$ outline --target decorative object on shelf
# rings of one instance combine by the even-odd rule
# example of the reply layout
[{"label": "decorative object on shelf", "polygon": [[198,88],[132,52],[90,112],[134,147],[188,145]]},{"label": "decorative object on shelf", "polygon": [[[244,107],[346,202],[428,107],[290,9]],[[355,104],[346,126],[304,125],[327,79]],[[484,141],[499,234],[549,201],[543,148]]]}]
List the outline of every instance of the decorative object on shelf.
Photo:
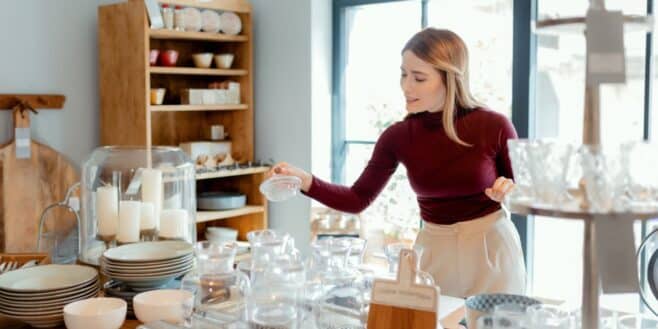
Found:
[{"label": "decorative object on shelf", "polygon": [[202,24],[202,18],[201,13],[198,8],[189,7],[184,8],[182,13],[184,18],[184,30],[188,32],[197,32],[201,30]]},{"label": "decorative object on shelf", "polygon": [[213,58],[213,54],[211,53],[196,53],[192,55],[193,59],[194,65],[199,68],[210,68]]},{"label": "decorative object on shelf", "polygon": [[[97,265],[103,252],[118,243],[132,243],[142,240],[163,239],[179,239],[193,243],[196,238],[194,219],[196,215],[196,209],[194,165],[180,149],[171,147],[155,147],[150,150],[144,148],[111,146],[97,148],[84,163],[81,187],[82,195],[81,251],[80,261]],[[152,214],[141,214],[142,209],[153,209]]]},{"label": "decorative object on shelf", "polygon": [[183,7],[179,5],[176,5],[174,9],[174,29],[177,31],[185,31],[185,17],[183,9]]},{"label": "decorative object on shelf", "polygon": [[201,12],[202,25],[201,29],[205,32],[215,33],[219,32],[220,28],[220,15],[216,11],[207,9]]},{"label": "decorative object on shelf", "polygon": [[159,64],[163,66],[170,67],[176,66],[179,54],[178,51],[172,49],[169,49],[162,51],[159,56]]},{"label": "decorative object on shelf", "polygon": [[224,69],[230,69],[232,65],[234,58],[234,54],[228,53],[224,53],[222,54],[217,54],[214,56],[215,64],[217,68]]},{"label": "decorative object on shelf", "polygon": [[221,32],[230,35],[237,35],[241,32],[242,28],[242,22],[240,18],[236,13],[228,11],[224,11],[220,16],[220,28]]},{"label": "decorative object on shelf", "polygon": [[162,4],[161,9],[162,7],[163,24],[165,29],[172,30],[174,29],[174,11],[170,6],[169,4]]},{"label": "decorative object on shelf", "polygon": [[149,65],[152,66],[156,66],[158,62],[158,59],[160,51],[157,49],[151,49],[149,52]]},{"label": "decorative object on shelf", "polygon": [[225,132],[224,127],[223,125],[212,125],[211,128],[211,140],[216,141],[220,140],[224,140],[227,136],[228,138],[228,133]]},{"label": "decorative object on shelf", "polygon": [[144,0],[148,14],[150,24],[150,28],[155,29],[160,29],[164,27],[163,17],[160,10],[157,0]]},{"label": "decorative object on shelf", "polygon": [[235,209],[245,207],[247,199],[245,194],[233,192],[219,192],[204,192],[199,194],[197,198],[197,208],[200,210],[210,210],[217,211]]},{"label": "decorative object on shelf", "polygon": [[153,105],[159,105],[163,104],[164,100],[164,97],[166,93],[166,89],[164,88],[152,88],[150,91],[150,104]]}]

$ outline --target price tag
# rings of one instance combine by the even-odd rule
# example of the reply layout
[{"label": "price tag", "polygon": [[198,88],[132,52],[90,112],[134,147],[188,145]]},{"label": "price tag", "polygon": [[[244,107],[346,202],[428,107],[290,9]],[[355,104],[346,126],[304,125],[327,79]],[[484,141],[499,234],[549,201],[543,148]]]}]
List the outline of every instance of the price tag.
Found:
[{"label": "price tag", "polygon": [[31,155],[31,151],[30,147],[31,141],[30,132],[30,128],[15,128],[15,143],[16,147],[15,151],[17,159],[29,159]]},{"label": "price tag", "polygon": [[586,18],[587,60],[587,68],[588,84],[592,85],[604,83],[625,83],[626,79],[625,72],[625,58],[623,28],[623,15],[621,11],[610,11],[594,9],[589,9]]}]

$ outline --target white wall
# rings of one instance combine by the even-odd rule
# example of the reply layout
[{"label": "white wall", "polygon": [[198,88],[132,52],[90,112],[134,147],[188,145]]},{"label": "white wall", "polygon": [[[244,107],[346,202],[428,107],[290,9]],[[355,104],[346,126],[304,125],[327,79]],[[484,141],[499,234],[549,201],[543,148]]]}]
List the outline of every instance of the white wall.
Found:
[{"label": "white wall", "polygon": [[[307,1],[293,0],[253,0],[254,10],[255,58],[256,158],[266,160],[271,158],[277,161],[285,161],[308,171],[316,168],[312,163],[312,142],[316,142],[312,128],[315,112],[329,111],[330,101],[329,89],[330,83],[331,37],[331,0],[311,0]],[[310,235],[310,200],[305,197],[299,197],[289,201],[270,204],[270,227],[291,233],[302,251],[307,252]],[[331,123],[326,118],[325,125]]]},{"label": "white wall", "polygon": [[[107,0],[63,0],[53,1],[31,0],[3,1],[0,16],[0,93],[44,93],[63,94],[67,97],[63,110],[53,111],[42,111],[37,115],[32,117],[32,138],[42,142],[63,153],[78,166],[95,147],[99,141],[98,124],[97,41],[97,5],[115,2]],[[11,111],[0,111],[0,143],[5,143],[13,137]]]},{"label": "white wall", "polygon": [[[328,177],[329,164],[331,35],[331,0],[252,0],[254,14],[255,94],[255,107],[256,159],[287,161],[307,170],[318,170],[321,177]],[[68,98],[62,111],[43,111],[31,121],[33,138],[44,142],[67,156],[79,165],[99,143],[99,111],[97,55],[97,7],[102,4],[120,2],[120,0],[5,0],[0,15],[0,93],[62,93]],[[290,232],[302,247],[310,238],[309,220],[310,202],[307,197],[298,197],[291,201],[270,205],[270,227]],[[9,140],[13,134],[10,112],[0,110],[0,144]],[[326,157],[312,165],[312,142],[318,144],[317,154]],[[321,127],[316,134],[312,134],[312,125]]]}]

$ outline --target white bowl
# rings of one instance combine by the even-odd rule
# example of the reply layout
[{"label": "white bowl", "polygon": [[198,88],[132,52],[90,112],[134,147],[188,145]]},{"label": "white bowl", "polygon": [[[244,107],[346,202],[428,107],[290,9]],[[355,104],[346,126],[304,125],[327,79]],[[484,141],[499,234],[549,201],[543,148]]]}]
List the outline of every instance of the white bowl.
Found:
[{"label": "white bowl", "polygon": [[472,296],[466,299],[465,303],[466,313],[466,321],[468,328],[478,329],[477,326],[477,319],[482,316],[492,314],[495,306],[505,304],[516,304],[525,307],[532,305],[541,304],[541,302],[533,298],[521,295],[506,294],[498,293],[491,294],[481,294]]},{"label": "white bowl", "polygon": [[192,293],[185,290],[164,289],[150,291],[138,294],[133,299],[133,306],[137,319],[144,323],[161,320],[174,324],[181,324],[190,315],[192,310],[194,297]]},{"label": "white bowl", "polygon": [[226,228],[220,227],[207,227],[205,236],[208,240],[214,242],[236,241],[237,239],[238,231],[233,229]]},{"label": "white bowl", "polygon": [[224,53],[226,54],[218,54],[214,56],[216,66],[221,69],[230,69],[232,65],[234,59],[234,55],[229,53]]},{"label": "white bowl", "polygon": [[65,306],[63,310],[65,324],[68,329],[85,329],[89,328],[100,329],[117,329],[121,327],[125,320],[127,309],[127,304],[124,300],[117,298],[113,298],[97,297],[83,300],[71,303]]},{"label": "white bowl", "polygon": [[193,54],[193,60],[196,67],[201,68],[208,68],[210,67],[212,63],[213,55],[212,53],[196,53],[198,54]]}]

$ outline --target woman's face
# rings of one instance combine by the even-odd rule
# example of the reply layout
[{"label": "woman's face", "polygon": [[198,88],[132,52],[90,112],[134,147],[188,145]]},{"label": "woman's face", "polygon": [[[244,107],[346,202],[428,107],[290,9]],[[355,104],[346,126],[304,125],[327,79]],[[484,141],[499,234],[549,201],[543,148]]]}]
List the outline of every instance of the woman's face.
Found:
[{"label": "woman's face", "polygon": [[446,90],[444,82],[439,71],[430,64],[420,59],[412,52],[408,50],[403,52],[402,59],[400,83],[406,102],[406,108],[409,113],[416,113],[428,111],[435,112],[442,110],[445,100]]}]

